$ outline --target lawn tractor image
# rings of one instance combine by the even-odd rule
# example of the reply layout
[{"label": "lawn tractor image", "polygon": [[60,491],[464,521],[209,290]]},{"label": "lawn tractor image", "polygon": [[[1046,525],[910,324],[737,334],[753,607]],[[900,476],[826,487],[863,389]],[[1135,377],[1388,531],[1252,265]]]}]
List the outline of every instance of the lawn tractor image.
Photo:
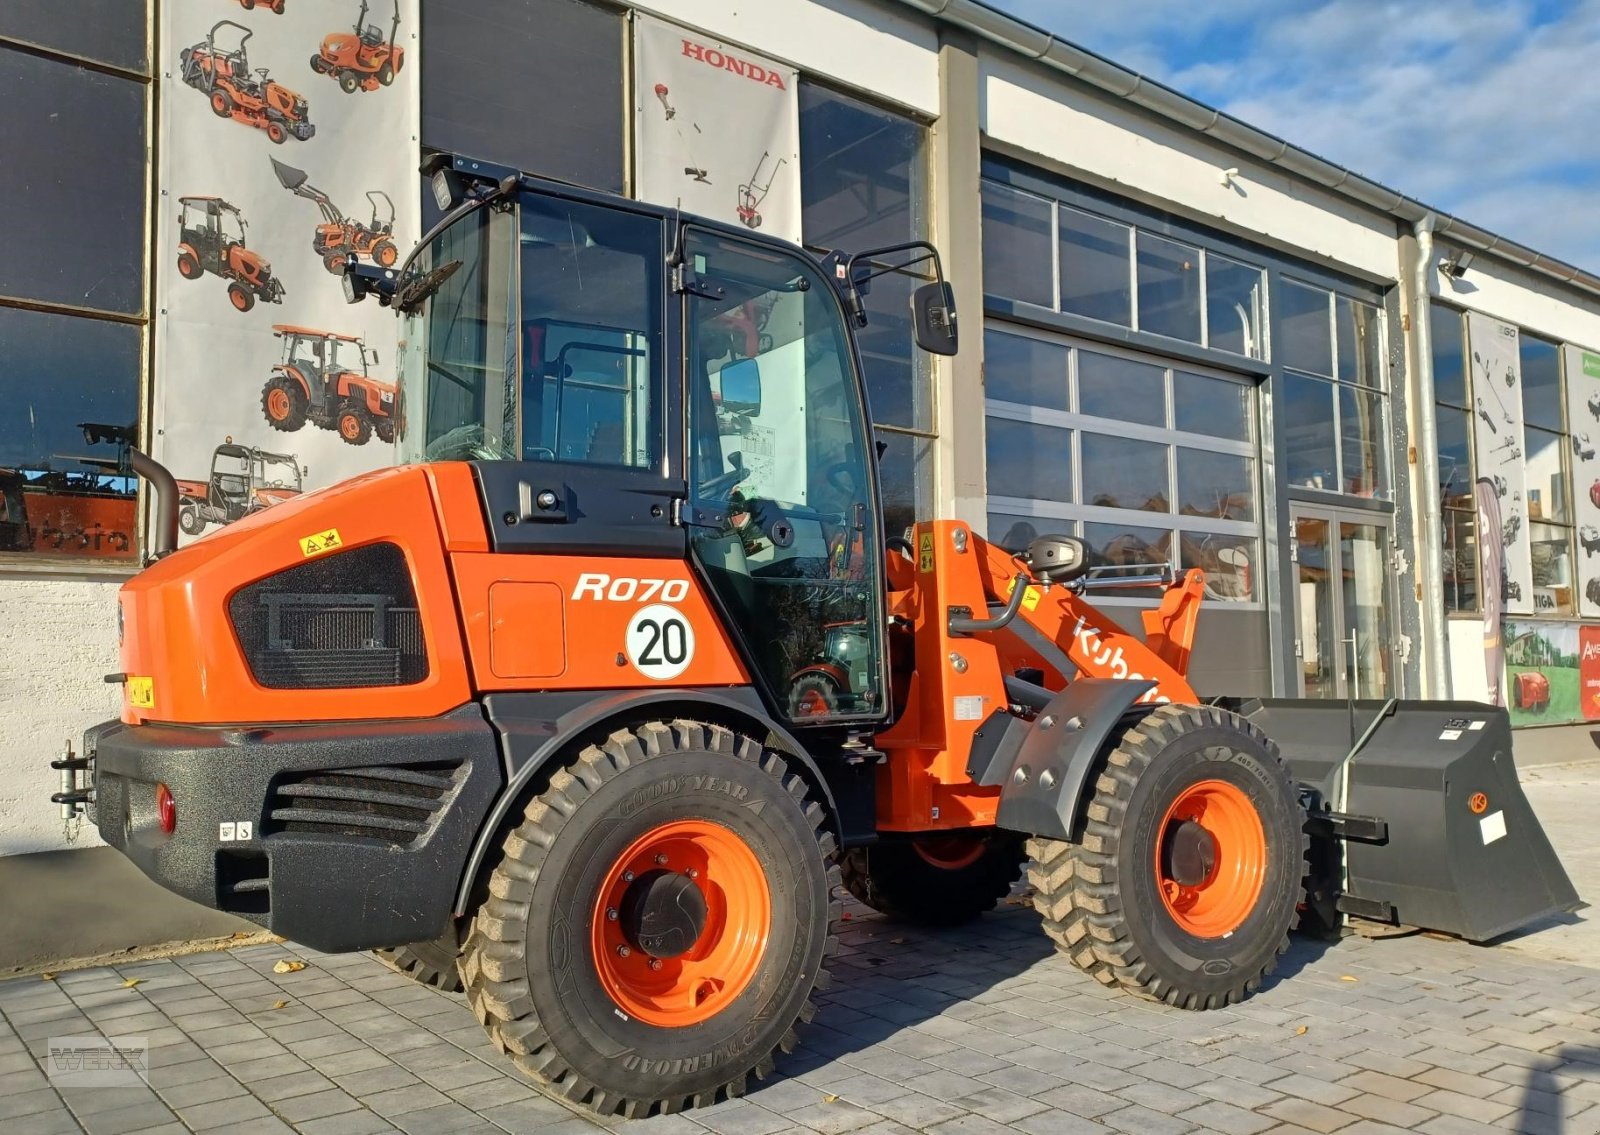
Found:
[{"label": "lawn tractor image", "polygon": [[[309,121],[306,99],[271,79],[267,68],[251,69],[245,44],[255,33],[234,21],[224,20],[213,26],[205,40],[180,52],[180,75],[183,82],[208,96],[213,113],[265,130],[271,142],[282,145],[290,136],[305,142],[315,134],[315,128]],[[225,27],[241,33],[232,48],[217,46],[217,32]]]},{"label": "lawn tractor image", "polygon": [[227,295],[232,307],[241,312],[249,312],[258,300],[281,305],[284,293],[282,282],[272,273],[270,262],[247,246],[247,223],[239,209],[221,198],[210,196],[180,197],[178,272],[184,279],[195,280],[208,273],[228,280]]},{"label": "lawn tractor image", "polygon": [[377,353],[367,348],[359,337],[292,325],[274,325],[273,333],[283,340],[283,355],[262,390],[262,409],[270,427],[285,432],[296,432],[309,422],[320,428],[335,430],[350,445],[365,445],[375,432],[382,443],[394,442],[401,401],[395,386],[372,378],[369,369],[378,365]]},{"label": "lawn tractor image", "polygon": [[749,180],[739,185],[736,212],[741,223],[751,229],[759,229],[764,221],[759,209],[770,190],[773,181],[786,160],[780,158],[767,174],[765,180],[760,180],[770,158],[770,152],[764,152]]},{"label": "lawn tractor image", "polygon": [[387,36],[377,23],[367,24],[368,0],[361,0],[353,32],[336,32],[325,37],[317,54],[310,58],[312,71],[333,77],[345,93],[377,90],[379,86],[390,86],[404,63],[404,50],[397,42],[397,31],[400,20],[399,0],[391,0],[393,15]]},{"label": "lawn tractor image", "polygon": [[1548,678],[1543,674],[1536,671],[1525,671],[1512,674],[1512,706],[1520,710],[1542,714],[1548,707],[1550,700],[1550,690]]},{"label": "lawn tractor image", "polygon": [[1579,528],[1578,535],[1580,545],[1585,554],[1586,559],[1593,556],[1600,548],[1600,529],[1592,525],[1584,525]]},{"label": "lawn tractor image", "polygon": [[315,228],[312,247],[330,273],[342,274],[348,257],[354,254],[384,268],[392,267],[399,258],[393,238],[395,210],[392,200],[381,190],[367,191],[366,196],[372,208],[371,219],[365,223],[344,215],[325,193],[308,182],[308,174],[271,158],[274,171],[280,183],[291,192],[312,202],[319,208],[324,221]]},{"label": "lawn tractor image", "polygon": [[[1026,873],[1045,936],[1091,981],[1187,1011],[1221,1008],[1251,996],[1275,968],[1297,921],[1331,927],[1352,916],[1488,940],[1579,901],[1516,780],[1507,710],[1473,702],[1200,697],[1187,676],[1196,638],[1209,632],[1202,570],[1094,568],[1082,539],[1040,534],[1013,554],[964,521],[923,517],[888,542],[857,336],[867,319],[861,289],[875,272],[919,268],[908,321],[922,350],[957,352],[956,300],[932,244],[863,249],[831,265],[768,235],[458,157],[434,155],[425,166],[444,217],[396,269],[350,265],[346,298],[384,305],[401,320],[402,464],[286,501],[174,552],[176,518],[156,466],[154,560],[119,592],[124,708],[57,763],[69,783],[55,797],[164,887],[321,951],[382,950],[415,979],[461,988],[494,1045],[525,1075],[576,1106],[636,1118],[741,1096],[803,1038],[829,980],[844,892],[908,922],[947,925],[981,916]],[[725,318],[748,303],[768,313],[753,356]],[[1145,609],[1095,604],[1096,592],[1136,587]],[[843,688],[805,696],[819,658]]]},{"label": "lawn tractor image", "polygon": [[215,448],[209,480],[178,480],[179,510],[178,515],[180,531],[192,536],[201,535],[210,524],[225,525],[265,508],[281,503],[302,492],[304,471],[295,455],[274,453],[228,442]]}]

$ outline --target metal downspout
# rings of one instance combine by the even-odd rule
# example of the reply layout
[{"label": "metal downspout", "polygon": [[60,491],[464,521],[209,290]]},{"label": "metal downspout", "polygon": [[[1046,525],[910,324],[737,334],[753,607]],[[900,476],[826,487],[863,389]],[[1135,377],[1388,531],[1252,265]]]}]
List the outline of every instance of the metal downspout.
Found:
[{"label": "metal downspout", "polygon": [[1417,356],[1408,373],[1408,398],[1416,427],[1411,441],[1417,452],[1415,481],[1418,555],[1417,576],[1423,637],[1425,644],[1423,697],[1440,700],[1450,696],[1448,677],[1449,656],[1444,613],[1444,587],[1442,567],[1442,517],[1430,310],[1435,217],[1431,212],[1413,225],[1417,248],[1411,283],[1412,334]]}]

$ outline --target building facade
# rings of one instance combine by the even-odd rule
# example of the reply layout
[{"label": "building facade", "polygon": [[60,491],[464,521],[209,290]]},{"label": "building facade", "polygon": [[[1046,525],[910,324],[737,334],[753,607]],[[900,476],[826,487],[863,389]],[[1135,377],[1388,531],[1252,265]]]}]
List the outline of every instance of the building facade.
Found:
[{"label": "building facade", "polygon": [[[862,347],[881,460],[886,528],[898,535],[914,517],[957,516],[1013,548],[1047,531],[1082,535],[1102,565],[1202,567],[1209,583],[1192,673],[1203,694],[1500,699],[1518,725],[1579,724],[1600,712],[1600,566],[1600,280],[1332,165],[971,0],[639,0],[342,0],[337,4],[97,0],[95,20],[34,4],[0,12],[0,86],[16,158],[0,176],[14,207],[0,221],[0,390],[0,854],[61,846],[47,760],[86,725],[117,712],[114,591],[138,563],[146,500],[115,462],[117,439],[142,445],[194,482],[186,539],[275,499],[386,462],[382,367],[393,351],[380,322],[349,325],[325,256],[350,251],[379,262],[386,235],[402,257],[432,217],[414,169],[425,150],[447,150],[604,190],[709,209],[792,238],[817,254],[925,238],[938,247],[962,309],[962,351],[935,361],[913,349],[906,307],[914,272],[875,280]],[[371,384],[371,405],[290,419],[274,416],[276,367],[335,359]],[[291,95],[278,126],[217,100],[218,80],[195,61],[245,42]],[[201,243],[238,218],[253,262],[209,262]],[[331,36],[351,22],[386,55],[342,63]],[[1150,599],[1130,590],[1099,601],[1130,621]]]}]

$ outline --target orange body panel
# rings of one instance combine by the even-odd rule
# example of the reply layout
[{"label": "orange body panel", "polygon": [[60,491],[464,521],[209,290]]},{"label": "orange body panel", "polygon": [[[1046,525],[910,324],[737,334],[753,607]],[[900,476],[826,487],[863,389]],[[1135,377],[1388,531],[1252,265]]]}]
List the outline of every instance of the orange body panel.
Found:
[{"label": "orange body panel", "polygon": [[[157,562],[125,584],[119,596],[125,628],[120,660],[125,674],[153,680],[153,705],[141,708],[125,702],[123,721],[220,724],[432,717],[469,701],[471,688],[427,469],[403,467],[368,474],[252,514]],[[343,550],[386,540],[403,548],[411,571],[429,655],[429,677],[414,685],[350,690],[267,689],[254,682],[231,628],[227,602],[238,589],[273,573],[308,562],[300,540],[336,529]]]},{"label": "orange body panel", "polygon": [[[878,768],[878,827],[883,830],[915,832],[992,825],[1000,789],[976,786],[965,772],[974,734],[991,712],[1006,706],[1003,677],[1024,665],[1044,670],[1049,688],[1061,689],[1065,677],[1009,629],[970,635],[950,635],[947,625],[950,607],[963,607],[982,618],[992,603],[1006,600],[1022,567],[1008,552],[981,539],[961,522],[937,521],[916,526],[914,563],[898,556],[890,558],[890,611],[914,626],[915,663],[900,718],[875,741],[891,758]],[[1160,610],[1145,619],[1163,632],[1150,645],[1112,623],[1065,586],[1030,587],[1018,615],[1059,647],[1084,676],[1130,679],[1143,676],[1159,683],[1144,701],[1192,701],[1196,699],[1183,674],[1204,578],[1192,571],[1166,593]]]},{"label": "orange body panel", "polygon": [[[450,555],[475,688],[484,691],[528,689],[607,689],[745,685],[750,680],[697,579],[683,560],[621,559],[580,556],[461,552]],[[629,626],[647,608],[660,606],[676,611],[689,628],[688,656],[682,667],[638,665],[641,642],[630,643]],[[553,671],[556,657],[564,653],[559,672],[540,675],[506,672],[518,666]],[[527,590],[529,584],[551,585],[555,593]]]},{"label": "orange body panel", "polygon": [[488,552],[489,544],[476,482],[469,465],[458,462],[444,462],[424,467],[434,498],[439,524],[446,552]]}]

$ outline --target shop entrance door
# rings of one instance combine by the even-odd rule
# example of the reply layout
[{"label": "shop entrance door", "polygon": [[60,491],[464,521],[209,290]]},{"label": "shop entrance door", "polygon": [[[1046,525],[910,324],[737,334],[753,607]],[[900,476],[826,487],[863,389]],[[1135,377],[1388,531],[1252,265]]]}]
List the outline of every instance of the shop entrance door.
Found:
[{"label": "shop entrance door", "polygon": [[1391,584],[1387,568],[1392,520],[1389,516],[1295,504],[1291,506],[1291,557],[1295,565],[1296,595],[1295,643],[1301,696],[1317,698],[1386,698],[1395,688],[1391,625]]}]

